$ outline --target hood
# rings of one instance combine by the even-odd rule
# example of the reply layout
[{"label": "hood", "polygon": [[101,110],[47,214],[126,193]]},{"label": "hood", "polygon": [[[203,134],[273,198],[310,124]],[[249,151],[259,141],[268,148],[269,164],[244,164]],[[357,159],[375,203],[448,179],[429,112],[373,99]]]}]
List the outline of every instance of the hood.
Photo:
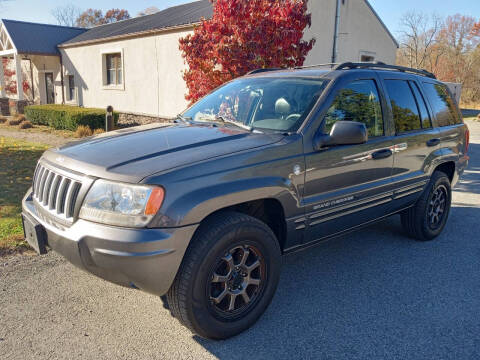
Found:
[{"label": "hood", "polygon": [[84,140],[73,142],[58,148],[49,150],[44,154],[43,158],[54,165],[66,169],[75,171],[86,175],[126,182],[138,182],[149,175],[208,159],[271,144],[282,139],[284,135],[257,133],[230,127],[215,127],[204,125],[174,125],[165,127],[159,124],[154,124],[119,130]]}]

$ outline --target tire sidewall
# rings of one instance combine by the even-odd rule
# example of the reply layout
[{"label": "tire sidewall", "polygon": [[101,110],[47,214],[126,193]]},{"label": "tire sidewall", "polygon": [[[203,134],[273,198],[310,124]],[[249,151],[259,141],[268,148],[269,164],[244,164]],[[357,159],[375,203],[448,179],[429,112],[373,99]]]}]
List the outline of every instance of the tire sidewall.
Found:
[{"label": "tire sidewall", "polygon": [[[450,181],[446,175],[438,171],[438,175],[434,177],[426,197],[423,212],[422,230],[424,235],[427,239],[432,239],[438,236],[443,230],[446,224],[448,219],[451,206],[452,193]],[[441,185],[445,186],[447,190],[447,202],[444,215],[441,223],[439,227],[435,229],[432,229],[429,224],[428,211],[429,205],[435,191]]]},{"label": "tire sidewall", "polygon": [[[207,337],[221,339],[231,337],[252,326],[263,313],[271,301],[276,290],[279,278],[281,263],[281,255],[277,241],[273,233],[259,224],[252,223],[245,224],[239,223],[223,229],[222,234],[210,248],[206,248],[195,269],[195,275],[189,290],[191,299],[188,311],[193,325],[201,336],[205,333]],[[260,252],[264,259],[266,272],[266,282],[261,295],[257,302],[244,317],[234,321],[222,320],[215,316],[209,308],[209,301],[206,290],[212,268],[226,252],[237,245],[248,245],[255,246]]]}]

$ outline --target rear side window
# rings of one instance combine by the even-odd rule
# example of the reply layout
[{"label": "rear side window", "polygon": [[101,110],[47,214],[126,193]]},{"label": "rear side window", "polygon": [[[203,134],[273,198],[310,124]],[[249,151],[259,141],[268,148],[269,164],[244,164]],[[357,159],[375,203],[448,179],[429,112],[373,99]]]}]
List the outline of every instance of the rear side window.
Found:
[{"label": "rear side window", "polygon": [[359,80],[350,83],[340,90],[326,114],[324,132],[329,133],[336,121],[354,121],[364,123],[367,129],[369,137],[383,136],[384,132],[382,111],[377,87],[374,80]]},{"label": "rear side window", "polygon": [[408,81],[400,80],[386,80],[385,82],[390,99],[392,108],[396,131],[398,133],[400,133],[422,129],[420,115],[414,95]]},{"label": "rear side window", "polygon": [[413,82],[410,81],[409,83],[415,95],[422,123],[422,128],[427,129],[425,128],[430,128],[432,127],[430,115],[426,105],[425,100],[419,89],[417,84]]},{"label": "rear side window", "polygon": [[438,125],[442,127],[461,123],[461,119],[458,112],[455,104],[449,93],[447,88],[445,85],[437,83],[423,83],[425,89],[426,95],[432,107],[436,117]]}]

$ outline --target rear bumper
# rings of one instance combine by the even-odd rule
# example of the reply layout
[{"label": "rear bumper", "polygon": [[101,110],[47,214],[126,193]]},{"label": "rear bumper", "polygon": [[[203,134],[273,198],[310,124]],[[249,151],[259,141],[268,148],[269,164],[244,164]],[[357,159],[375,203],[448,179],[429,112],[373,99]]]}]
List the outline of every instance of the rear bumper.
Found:
[{"label": "rear bumper", "polygon": [[457,184],[460,178],[463,174],[465,170],[468,166],[469,160],[470,159],[468,155],[463,155],[456,164],[456,170],[453,177],[452,182],[452,188]]},{"label": "rear bumper", "polygon": [[164,295],[171,286],[179,268],[187,247],[198,225],[167,229],[138,229],[114,227],[95,223],[79,219],[70,227],[64,227],[43,216],[36,208],[31,197],[30,189],[22,201],[22,214],[27,217],[32,218],[44,226],[47,234],[47,244],[50,248],[59,253],[76,266],[111,282],[124,286],[136,287],[153,294]]}]

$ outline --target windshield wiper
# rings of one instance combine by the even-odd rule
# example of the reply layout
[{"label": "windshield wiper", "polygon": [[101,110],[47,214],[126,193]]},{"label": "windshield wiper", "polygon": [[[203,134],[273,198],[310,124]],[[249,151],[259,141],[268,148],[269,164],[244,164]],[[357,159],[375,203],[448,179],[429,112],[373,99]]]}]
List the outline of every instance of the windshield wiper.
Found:
[{"label": "windshield wiper", "polygon": [[178,119],[182,121],[184,123],[188,124],[192,124],[191,119],[191,117],[185,117],[181,114],[178,114],[175,119],[178,120]]},{"label": "windshield wiper", "polygon": [[214,122],[225,124],[231,124],[240,128],[250,131],[252,131],[253,128],[240,122],[235,121],[226,119],[222,116],[217,116],[213,119],[209,118],[202,118],[200,119],[201,121]]}]

